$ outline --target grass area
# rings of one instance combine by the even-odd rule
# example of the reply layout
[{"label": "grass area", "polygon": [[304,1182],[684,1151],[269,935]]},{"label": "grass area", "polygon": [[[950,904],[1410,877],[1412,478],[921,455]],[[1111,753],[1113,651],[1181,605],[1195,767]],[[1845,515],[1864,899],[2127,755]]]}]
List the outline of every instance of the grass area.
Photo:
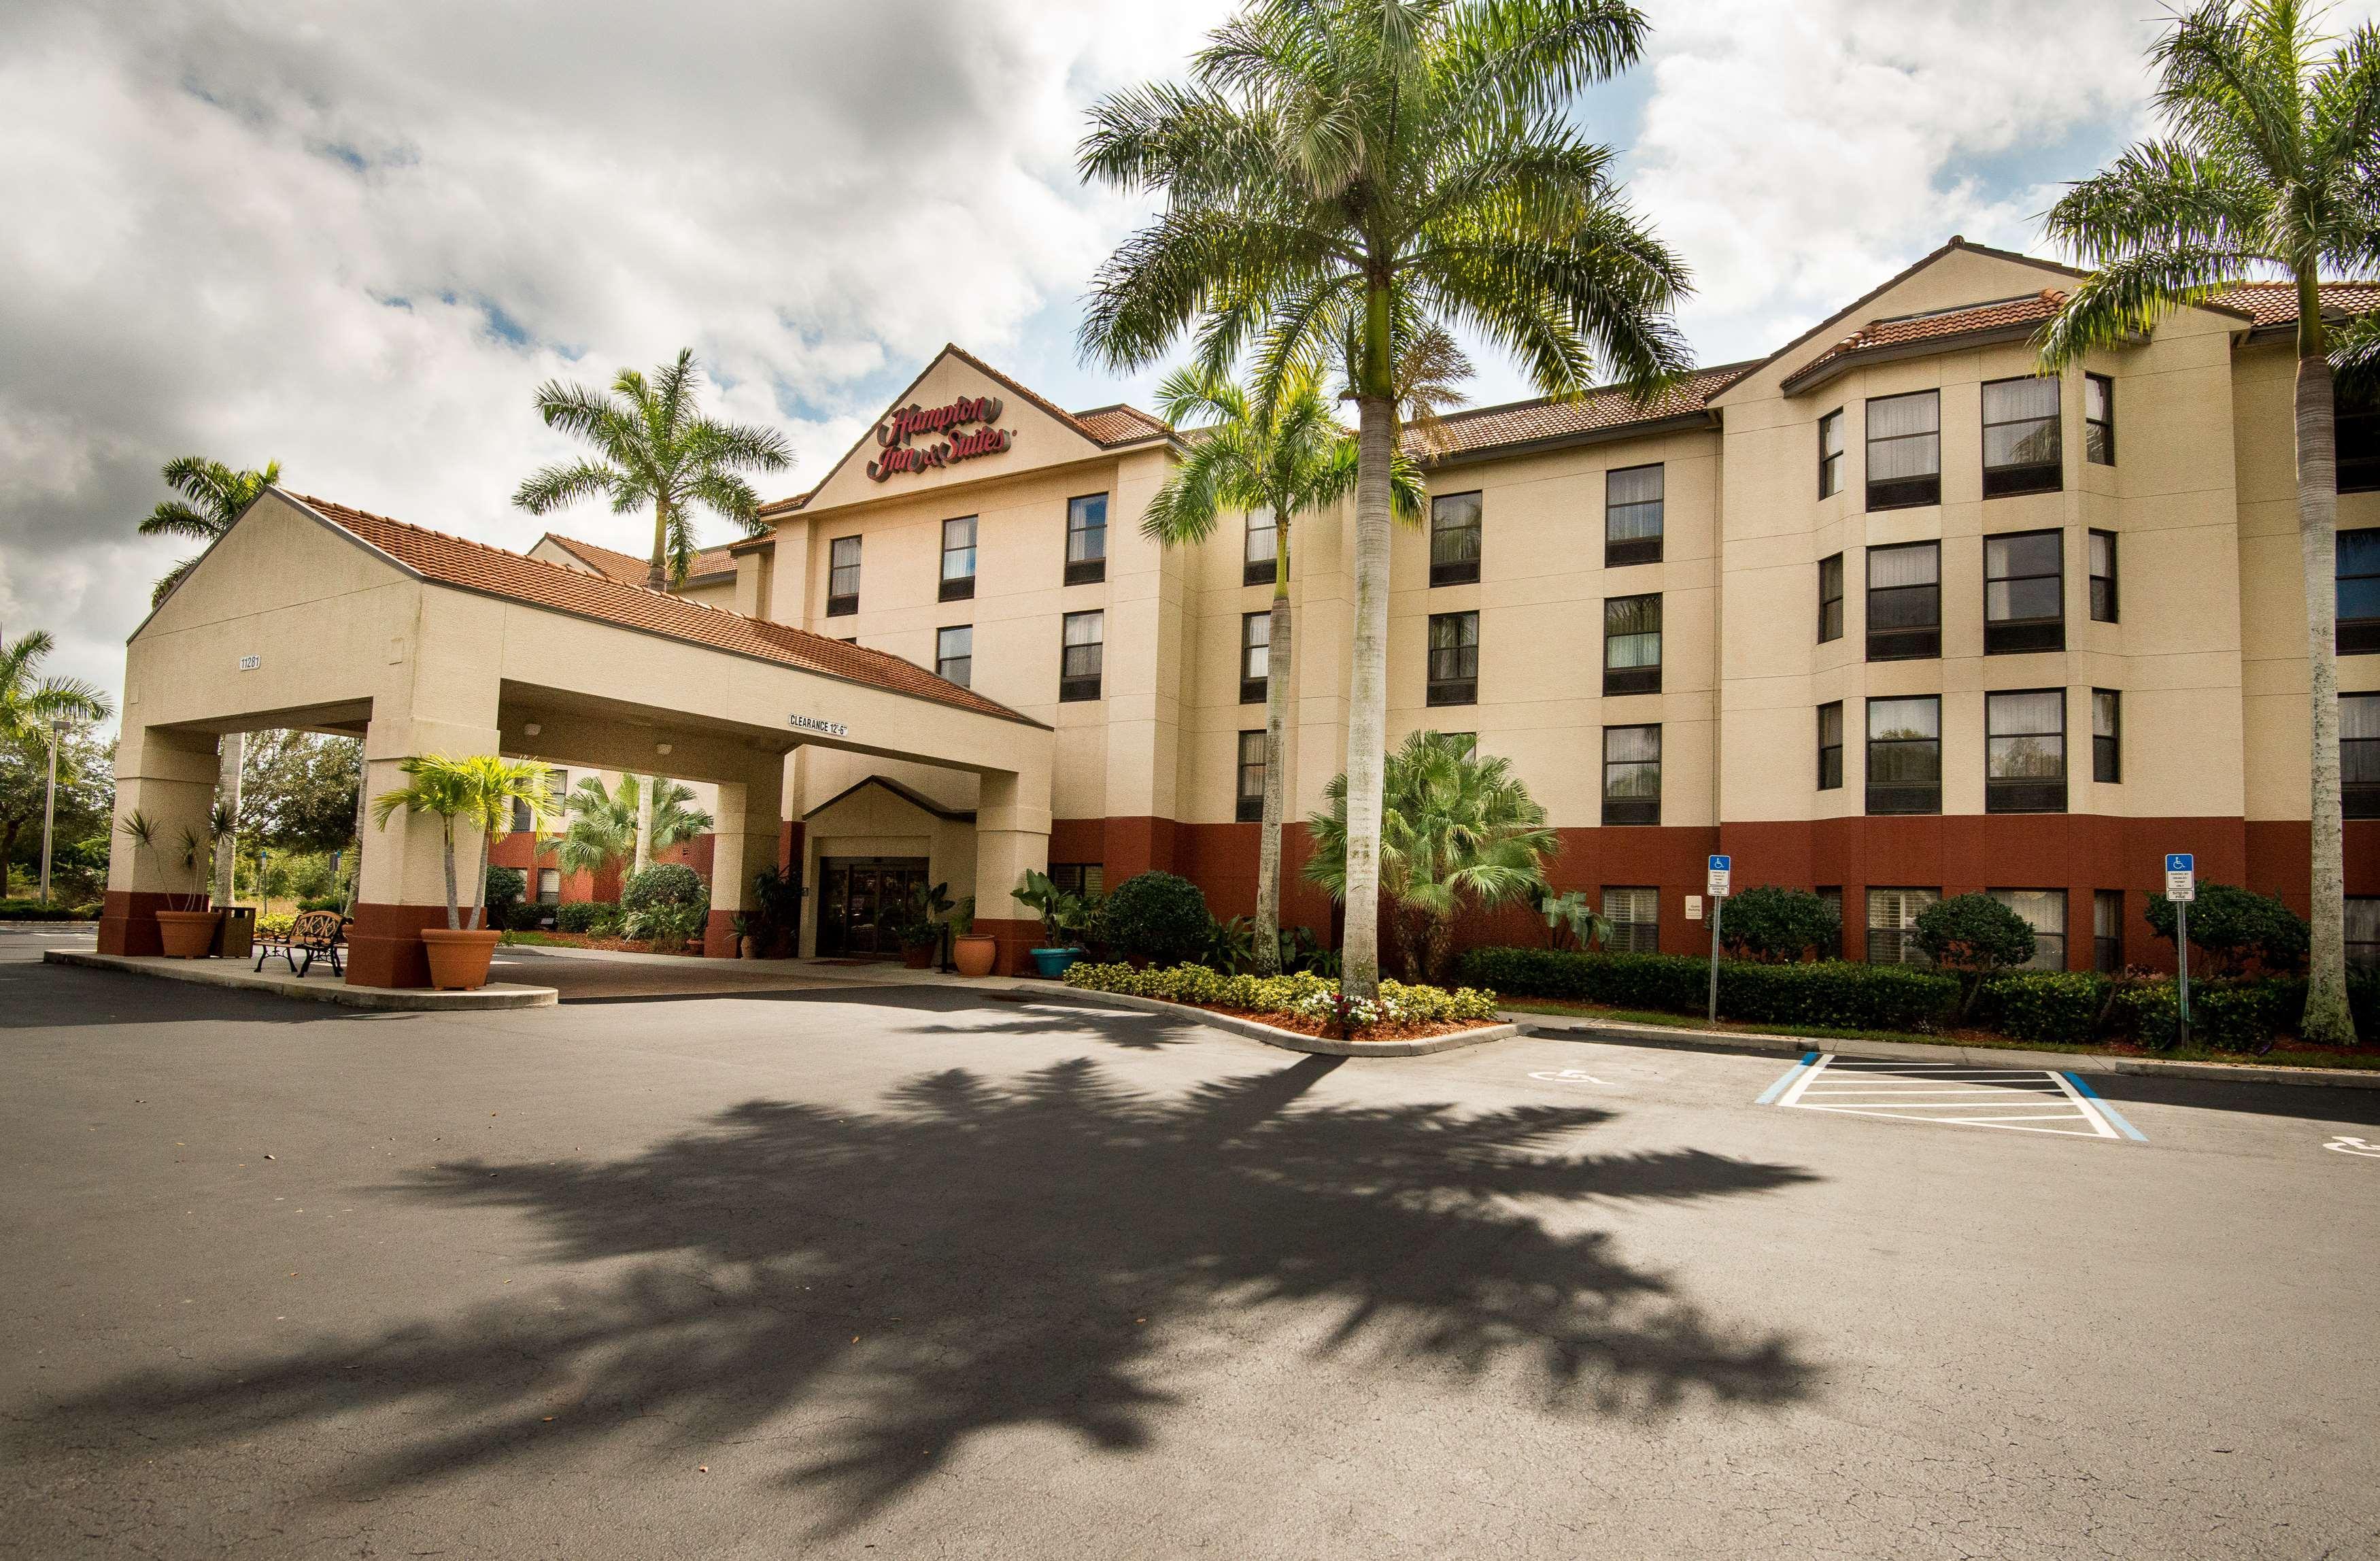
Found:
[{"label": "grass area", "polygon": [[2246,1066],[2380,1069],[2380,1046],[2351,1050],[2299,1046],[2286,1040],[2265,1056],[2198,1047],[2154,1051],[2131,1043],[2058,1043],[2026,1042],[1985,1031],[1963,1031],[1931,1034],[1788,1025],[1754,1024],[1722,1019],[1713,1026],[1702,1018],[1536,999],[1500,1000],[1499,1006],[1511,1012],[1587,1018],[1604,1023],[1748,1034],[1784,1035],[1815,1039],[1861,1040],[2071,1055],[2125,1056]]}]

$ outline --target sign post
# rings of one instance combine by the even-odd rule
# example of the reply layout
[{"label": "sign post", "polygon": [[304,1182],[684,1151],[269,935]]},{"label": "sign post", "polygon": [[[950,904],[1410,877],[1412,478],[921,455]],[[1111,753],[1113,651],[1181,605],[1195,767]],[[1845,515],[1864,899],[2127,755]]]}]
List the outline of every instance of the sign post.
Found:
[{"label": "sign post", "polygon": [[1729,896],[1731,875],[1731,857],[1725,855],[1710,855],[1707,860],[1706,893],[1711,902],[1711,949],[1708,980],[1708,1022],[1716,1025],[1721,922],[1724,899]]},{"label": "sign post", "polygon": [[2175,907],[2178,963],[2178,1044],[2187,1044],[2190,1022],[2187,916],[2189,905],[2194,901],[2194,855],[2191,853],[2168,853],[2166,857],[2166,896]]}]

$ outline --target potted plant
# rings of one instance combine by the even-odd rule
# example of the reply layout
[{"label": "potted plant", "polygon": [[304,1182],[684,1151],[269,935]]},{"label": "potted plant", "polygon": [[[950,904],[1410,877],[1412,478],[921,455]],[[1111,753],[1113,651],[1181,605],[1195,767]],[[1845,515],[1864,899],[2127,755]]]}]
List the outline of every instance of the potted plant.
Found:
[{"label": "potted plant", "polygon": [[996,938],[988,933],[978,933],[974,931],[975,899],[970,896],[960,901],[949,919],[953,933],[953,958],[959,975],[972,979],[990,975],[996,961],[998,945]]},{"label": "potted plant", "polygon": [[731,926],[736,941],[737,957],[744,959],[757,958],[757,920],[752,914],[738,912],[731,917]]},{"label": "potted plant", "polygon": [[948,883],[929,885],[921,883],[912,887],[896,915],[893,931],[903,946],[905,966],[912,970],[930,970],[941,946],[947,915],[955,908],[947,895]]},{"label": "potted plant", "polygon": [[[522,804],[540,831],[552,815],[544,766],[482,754],[459,760],[432,755],[405,759],[400,767],[409,779],[406,787],[373,799],[376,823],[382,828],[398,810],[440,820],[448,927],[421,929],[420,933],[428,954],[432,986],[442,990],[470,990],[486,984],[491,956],[501,933],[482,926],[488,847],[506,835],[515,803]],[[481,831],[480,857],[468,928],[459,903],[455,829],[457,818],[478,824]]]},{"label": "potted plant", "polygon": [[1088,926],[1089,906],[1084,897],[1060,887],[1043,872],[1027,869],[1023,885],[1013,896],[1038,913],[1045,930],[1045,945],[1029,950],[1038,974],[1049,979],[1061,979],[1082,954],[1078,934]]},{"label": "potted plant", "polygon": [[[213,947],[220,913],[209,907],[201,864],[212,860],[212,842],[186,827],[180,846],[182,872],[200,880],[199,887],[188,893],[167,890],[164,908],[155,912],[163,952],[167,957],[192,958],[207,957]],[[134,841],[135,851],[157,852],[157,823],[137,809],[121,820],[120,829]]]}]

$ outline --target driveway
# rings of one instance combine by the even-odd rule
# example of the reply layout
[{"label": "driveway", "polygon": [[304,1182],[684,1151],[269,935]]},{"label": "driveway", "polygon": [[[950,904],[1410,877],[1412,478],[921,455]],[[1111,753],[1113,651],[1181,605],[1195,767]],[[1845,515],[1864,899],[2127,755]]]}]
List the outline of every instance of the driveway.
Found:
[{"label": "driveway", "polygon": [[34,942],[0,942],[1,1403],[11,1477],[0,1489],[0,1553],[30,1556],[1451,1556],[1973,1555],[2350,1556],[2380,1555],[2368,1421],[2380,1379],[2368,1294],[2380,1233],[2380,1159],[2334,1146],[2380,1141],[2373,1092],[2097,1080],[2139,1139],[1998,1130],[1912,1115],[1779,1108],[1780,1059],[1529,1039],[1413,1060],[1305,1058],[1163,1018],[933,989],[768,989],[471,1016],[366,1014],[22,961]]}]

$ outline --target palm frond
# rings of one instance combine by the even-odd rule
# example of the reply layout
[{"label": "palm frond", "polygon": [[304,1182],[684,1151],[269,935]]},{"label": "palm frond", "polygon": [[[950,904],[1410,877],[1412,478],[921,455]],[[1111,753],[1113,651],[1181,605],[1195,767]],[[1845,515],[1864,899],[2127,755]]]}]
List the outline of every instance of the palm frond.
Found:
[{"label": "palm frond", "polygon": [[2194,306],[2250,275],[2261,258],[2244,252],[2198,248],[2177,248],[2132,254],[2108,261],[2074,287],[2063,308],[2044,325],[2034,343],[2044,372],[2057,372],[2077,361],[2088,351],[2107,349],[2146,335],[2161,320],[2178,309]]},{"label": "palm frond", "polygon": [[542,515],[584,497],[615,494],[623,485],[622,474],[613,468],[584,460],[544,468],[526,479],[513,496],[514,504],[533,515]]}]

